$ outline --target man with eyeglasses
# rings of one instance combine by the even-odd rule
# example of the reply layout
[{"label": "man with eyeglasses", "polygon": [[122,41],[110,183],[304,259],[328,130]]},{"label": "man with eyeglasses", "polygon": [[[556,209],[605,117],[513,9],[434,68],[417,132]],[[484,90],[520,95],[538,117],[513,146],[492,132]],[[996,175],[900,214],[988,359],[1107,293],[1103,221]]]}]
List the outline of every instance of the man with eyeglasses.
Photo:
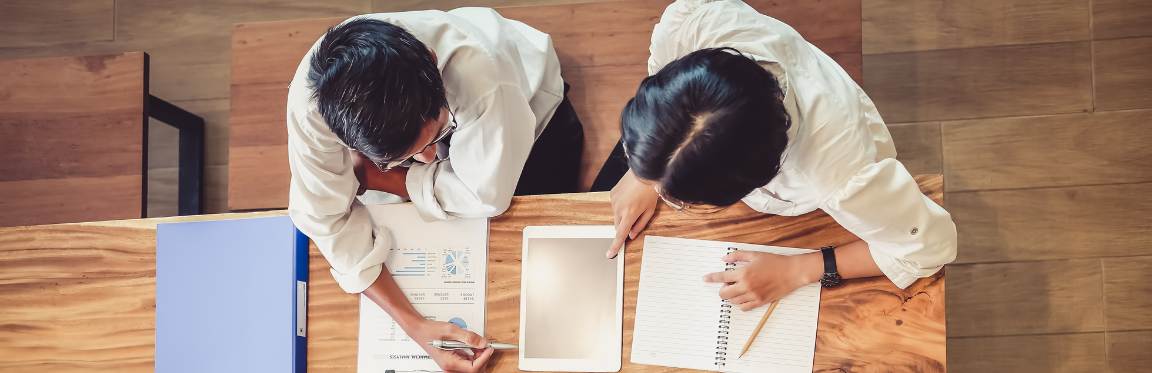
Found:
[{"label": "man with eyeglasses", "polygon": [[[289,213],[297,227],[312,239],[331,265],[331,274],[347,293],[364,293],[390,315],[446,371],[479,372],[493,353],[481,336],[448,323],[427,320],[418,314],[394,281],[384,263],[391,245],[387,229],[375,229],[363,204],[412,201],[425,219],[496,216],[506,210],[513,195],[576,192],[583,141],[582,127],[565,95],[566,88],[549,36],[486,8],[465,8],[453,10],[373,14],[354,17],[329,30],[303,58],[290,85],[287,107],[288,155],[292,172]],[[479,349],[473,358],[432,348],[427,343],[435,339],[463,341]]]}]

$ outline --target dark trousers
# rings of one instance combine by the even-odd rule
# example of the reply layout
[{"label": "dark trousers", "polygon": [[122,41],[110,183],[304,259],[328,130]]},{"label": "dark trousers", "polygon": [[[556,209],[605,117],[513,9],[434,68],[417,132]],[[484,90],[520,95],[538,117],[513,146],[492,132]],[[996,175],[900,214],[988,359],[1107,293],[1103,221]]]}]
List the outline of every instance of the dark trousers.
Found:
[{"label": "dark trousers", "polygon": [[607,191],[611,190],[627,172],[629,170],[622,143],[618,141],[612,152],[606,160],[598,174],[591,188],[591,192]]},{"label": "dark trousers", "polygon": [[565,95],[542,134],[536,140],[525,165],[515,191],[515,195],[529,195],[571,193],[578,192],[579,184],[579,175],[584,143],[583,127],[567,96],[568,87],[565,83]]}]

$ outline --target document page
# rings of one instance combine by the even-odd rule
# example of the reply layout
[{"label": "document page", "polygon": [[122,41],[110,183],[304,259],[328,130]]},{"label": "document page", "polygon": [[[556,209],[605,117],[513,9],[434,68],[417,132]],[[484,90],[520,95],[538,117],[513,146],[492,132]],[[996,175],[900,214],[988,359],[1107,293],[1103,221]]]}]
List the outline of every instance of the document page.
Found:
[{"label": "document page", "polygon": [[[423,221],[411,204],[369,205],[369,211],[375,224],[388,230],[394,239],[395,244],[388,256],[386,263],[393,277],[417,311],[429,319],[452,323],[484,336],[486,271],[487,257],[487,219],[462,219],[428,222]],[[401,371],[440,371],[438,367],[418,344],[410,339],[393,319],[366,296],[361,296],[358,360],[358,373],[383,373],[388,370]]]}]

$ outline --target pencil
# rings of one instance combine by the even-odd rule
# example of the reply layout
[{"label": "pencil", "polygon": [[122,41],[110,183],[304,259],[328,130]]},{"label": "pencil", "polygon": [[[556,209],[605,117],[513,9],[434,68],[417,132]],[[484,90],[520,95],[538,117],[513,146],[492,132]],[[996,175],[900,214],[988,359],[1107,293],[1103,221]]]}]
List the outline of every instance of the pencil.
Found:
[{"label": "pencil", "polygon": [[771,303],[747,341],[744,345],[741,352],[737,358],[742,358],[745,354],[750,348],[753,343],[771,315],[779,303],[779,301]]}]

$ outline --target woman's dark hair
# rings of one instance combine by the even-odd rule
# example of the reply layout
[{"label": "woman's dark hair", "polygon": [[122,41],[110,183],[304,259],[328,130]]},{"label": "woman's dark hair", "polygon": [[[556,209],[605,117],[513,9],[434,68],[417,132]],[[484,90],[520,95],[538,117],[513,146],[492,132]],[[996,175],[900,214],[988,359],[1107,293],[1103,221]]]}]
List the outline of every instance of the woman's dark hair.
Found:
[{"label": "woman's dark hair", "polygon": [[664,195],[687,203],[726,206],[736,203],[753,190],[766,184],[779,172],[782,154],[788,144],[787,131],[791,122],[782,102],[784,95],[775,77],[752,59],[731,48],[715,48],[696,51],[670,63],[654,75],[643,80],[635,97],[628,102],[622,113],[622,141],[627,152],[629,168],[640,178],[658,182]]},{"label": "woman's dark hair", "polygon": [[444,86],[432,52],[420,41],[400,27],[378,20],[358,18],[329,29],[311,59],[308,78],[320,113],[332,131],[347,145],[375,161],[388,161],[407,156],[406,152],[418,138],[425,123],[439,117],[442,108],[447,106]]}]

